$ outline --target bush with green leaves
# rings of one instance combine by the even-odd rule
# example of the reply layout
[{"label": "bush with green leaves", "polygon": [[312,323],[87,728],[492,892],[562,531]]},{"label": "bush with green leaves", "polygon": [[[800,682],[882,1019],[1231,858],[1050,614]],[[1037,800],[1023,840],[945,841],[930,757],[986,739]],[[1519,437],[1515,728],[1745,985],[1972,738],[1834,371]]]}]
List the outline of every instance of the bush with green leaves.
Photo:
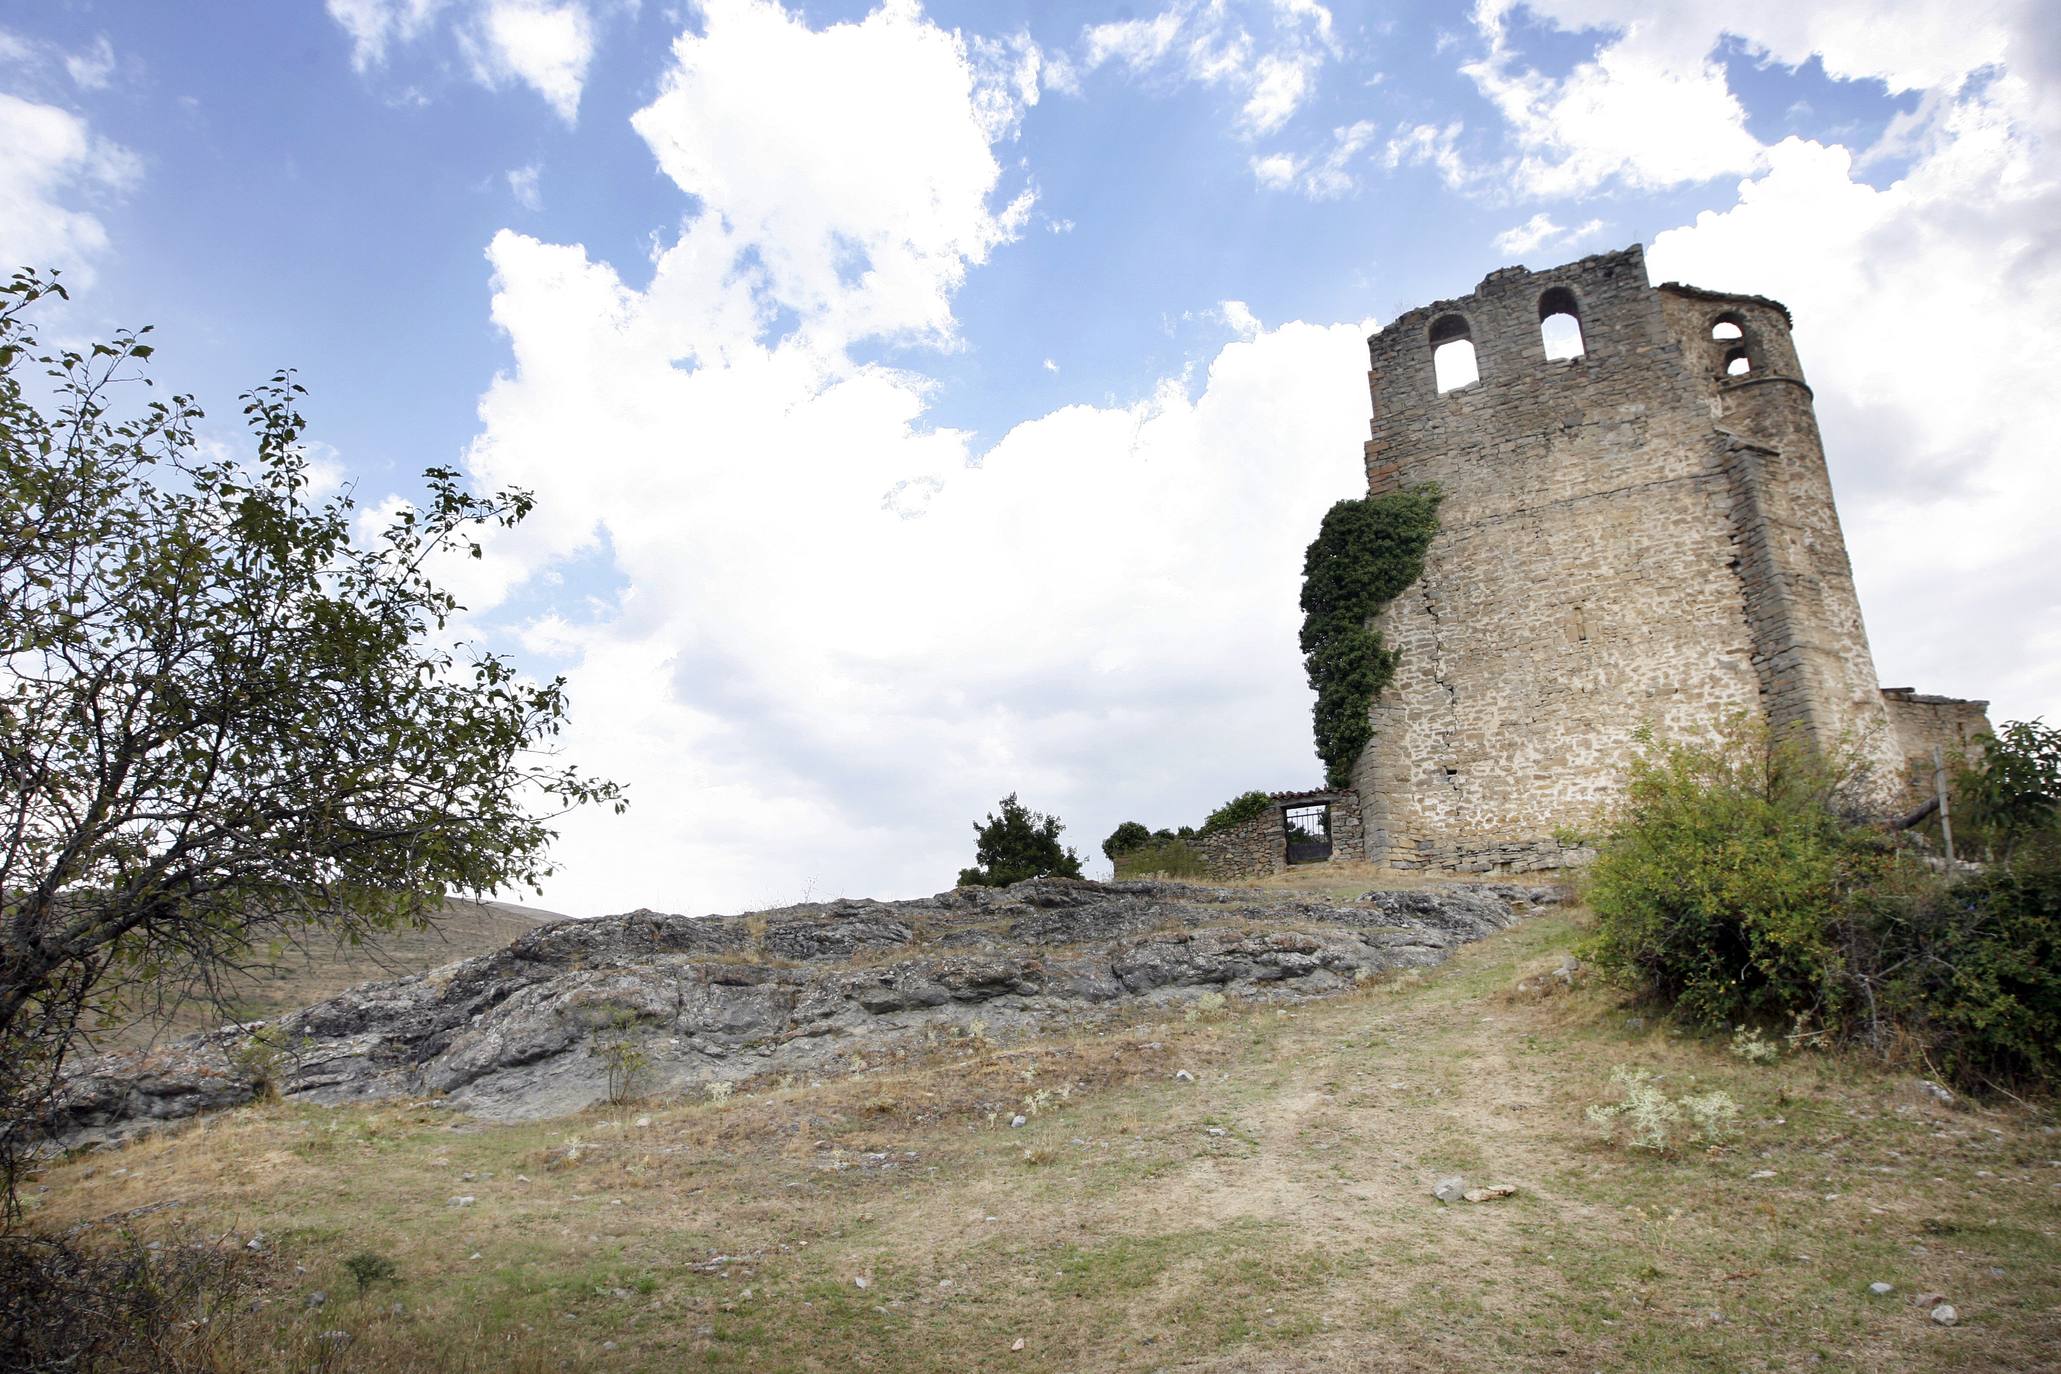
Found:
[{"label": "bush with green leaves", "polygon": [[1203,836],[1213,835],[1236,827],[1267,813],[1275,805],[1268,793],[1255,790],[1241,794],[1215,809],[1207,816],[1198,833]]},{"label": "bush with green leaves", "polygon": [[1139,848],[1151,842],[1154,833],[1140,822],[1126,821],[1117,826],[1100,846],[1104,855],[1114,863],[1119,855]]},{"label": "bush with green leaves", "polygon": [[1906,885],[1875,894],[1867,922],[1853,933],[1864,944],[1855,961],[1863,967],[1871,1031],[1881,1040],[1913,1038],[1940,1071],[1963,1086],[1976,1087],[2013,1083],[2037,1087],[2061,1083],[2061,844],[2020,842],[2009,860],[1947,882],[1927,873]]},{"label": "bush with green leaves", "polygon": [[1993,734],[1980,736],[1980,758],[1957,772],[1953,797],[1953,826],[1963,851],[1985,853],[1993,860],[2007,860],[2022,846],[2049,841],[2061,830],[2061,731],[2036,720],[2007,722]]},{"label": "bush with green leaves", "polygon": [[2061,1083],[2061,830],[2038,801],[2050,738],[2012,724],[1984,743],[2001,776],[1990,784],[1999,803],[1987,815],[2005,857],[1974,871],[1942,872],[1934,855],[1894,847],[1883,830],[1855,816],[1845,770],[1800,745],[1775,741],[1763,730],[1736,723],[1712,744],[1648,745],[1634,761],[1625,799],[1584,885],[1598,923],[1587,952],[1606,975],[1664,1004],[1697,1027],[1808,1023],[1830,1036],[1918,1060],[1966,1087]]},{"label": "bush with green leaves", "polygon": [[1059,837],[1065,826],[1056,816],[1029,811],[1012,792],[1001,801],[999,814],[990,814],[984,822],[973,823],[977,835],[976,866],[959,871],[958,882],[960,886],[1004,886],[1040,876],[1082,877],[1080,857],[1070,848],[1061,845]]},{"label": "bush with green leaves", "polygon": [[1325,764],[1328,787],[1349,787],[1353,767],[1372,735],[1371,707],[1394,676],[1400,653],[1386,645],[1372,623],[1392,601],[1422,576],[1424,559],[1436,530],[1441,493],[1435,484],[1421,484],[1370,497],[1338,501],[1325,515],[1318,536],[1306,550],[1301,599],[1304,621],[1300,637],[1308,683],[1317,695],[1312,714],[1316,751]]},{"label": "bush with green leaves", "polygon": [[1854,894],[1875,879],[1884,862],[1883,846],[1843,819],[1850,773],[1799,741],[1774,738],[1765,728],[1734,719],[1715,743],[1653,743],[1648,735],[1631,763],[1625,796],[1585,880],[1586,900],[1598,919],[1588,954],[1606,974],[1672,1006],[1686,1021],[1707,1027],[1812,1014],[1822,1021],[1837,1019],[1849,990],[1839,932]]}]

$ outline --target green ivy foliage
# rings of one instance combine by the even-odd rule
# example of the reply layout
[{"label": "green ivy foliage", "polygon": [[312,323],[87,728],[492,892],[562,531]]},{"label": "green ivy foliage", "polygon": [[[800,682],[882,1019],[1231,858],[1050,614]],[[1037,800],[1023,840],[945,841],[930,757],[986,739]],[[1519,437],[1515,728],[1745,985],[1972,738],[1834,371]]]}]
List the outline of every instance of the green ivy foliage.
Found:
[{"label": "green ivy foliage", "polygon": [[1370,708],[1393,677],[1399,656],[1370,624],[1388,604],[1421,576],[1425,554],[1438,526],[1439,489],[1433,484],[1421,484],[1366,498],[1343,500],[1332,506],[1306,553],[1301,603],[1305,618],[1300,639],[1308,681],[1317,696],[1313,716],[1316,750],[1326,765],[1326,784],[1337,789],[1350,785],[1352,768],[1372,735]]}]

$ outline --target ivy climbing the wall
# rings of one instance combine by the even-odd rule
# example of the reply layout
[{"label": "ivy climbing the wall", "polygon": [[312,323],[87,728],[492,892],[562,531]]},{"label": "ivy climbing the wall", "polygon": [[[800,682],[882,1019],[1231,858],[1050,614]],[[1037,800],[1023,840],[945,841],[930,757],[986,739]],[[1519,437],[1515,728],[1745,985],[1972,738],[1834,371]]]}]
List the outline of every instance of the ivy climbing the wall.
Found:
[{"label": "ivy climbing the wall", "polygon": [[1319,534],[1306,553],[1301,604],[1305,617],[1300,639],[1309,684],[1317,695],[1313,716],[1316,751],[1325,763],[1327,786],[1340,789],[1350,785],[1352,768],[1372,735],[1370,708],[1394,675],[1400,652],[1386,646],[1372,623],[1388,604],[1420,577],[1428,545],[1436,531],[1440,490],[1433,484],[1422,484],[1360,499],[1339,500],[1325,515]]}]

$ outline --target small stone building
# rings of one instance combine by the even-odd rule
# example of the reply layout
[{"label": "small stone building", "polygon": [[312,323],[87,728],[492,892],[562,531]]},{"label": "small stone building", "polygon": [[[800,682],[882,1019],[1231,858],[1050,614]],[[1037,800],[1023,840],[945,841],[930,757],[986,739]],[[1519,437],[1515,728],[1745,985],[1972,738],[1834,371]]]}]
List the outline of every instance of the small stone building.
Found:
[{"label": "small stone building", "polygon": [[1359,796],[1351,791],[1318,790],[1270,793],[1271,808],[1245,823],[1191,841],[1213,878],[1265,876],[1301,864],[1365,860],[1365,842]]}]

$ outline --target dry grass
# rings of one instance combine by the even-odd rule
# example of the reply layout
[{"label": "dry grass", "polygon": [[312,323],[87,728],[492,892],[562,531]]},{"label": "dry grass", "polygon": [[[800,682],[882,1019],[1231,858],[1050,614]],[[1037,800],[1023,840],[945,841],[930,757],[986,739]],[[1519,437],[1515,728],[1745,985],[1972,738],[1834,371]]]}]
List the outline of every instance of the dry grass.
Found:
[{"label": "dry grass", "polygon": [[[1547,965],[1578,934],[1566,916],[1542,916],[1465,951],[1445,968],[1294,1008],[1238,1007],[1198,1021],[1119,1026],[996,1046],[957,1039],[811,1083],[744,1083],[729,1103],[659,1103],[542,1124],[484,1126],[425,1103],[366,1108],[257,1107],[53,1168],[29,1191],[37,1225],[62,1228],[173,1201],[128,1225],[263,1232],[286,1272],[250,1324],[235,1370],[337,1369],[1178,1370],[1976,1370],[2052,1368],[2061,1345],[2061,1146],[2051,1114],[2024,1107],[1946,1109],[1868,1066],[1813,1055],[1755,1068],[1711,1044],[1638,1027],[1601,991],[1511,996],[1520,972]],[[1733,1095],[1745,1107],[1745,1135],[1728,1150],[1647,1158],[1608,1148],[1581,1116],[1620,1062]],[[1519,1187],[1509,1201],[1443,1208],[1428,1190],[1448,1172]],[[366,1250],[392,1259],[398,1278],[357,1297],[342,1261]],[[1949,1295],[1961,1324],[1938,1327],[1906,1300],[1922,1288]],[[323,1330],[350,1332],[347,1346],[320,1346]]]}]

